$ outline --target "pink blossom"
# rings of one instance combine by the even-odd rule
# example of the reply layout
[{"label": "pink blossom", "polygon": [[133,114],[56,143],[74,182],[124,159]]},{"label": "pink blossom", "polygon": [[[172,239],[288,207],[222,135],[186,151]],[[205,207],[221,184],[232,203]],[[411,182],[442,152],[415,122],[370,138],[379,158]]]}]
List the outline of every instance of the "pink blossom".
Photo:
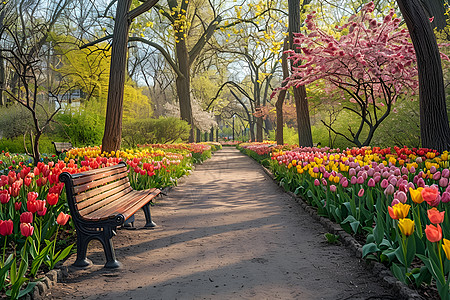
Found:
[{"label": "pink blossom", "polygon": [[314,185],[317,186],[321,185],[320,184],[320,181],[317,179],[314,180]]},{"label": "pink blossom", "polygon": [[368,186],[370,187],[374,187],[376,184],[374,179],[372,178],[370,178],[368,182]]},{"label": "pink blossom", "polygon": [[351,176],[351,181],[349,182],[353,185],[355,185],[357,183],[357,179],[354,175],[352,178]]},{"label": "pink blossom", "polygon": [[439,180],[439,186],[446,188],[448,185],[448,178],[442,177]]},{"label": "pink blossom", "polygon": [[381,188],[386,189],[389,184],[389,182],[385,179],[382,180],[380,186],[381,184]]},{"label": "pink blossom", "polygon": [[333,184],[331,185],[330,186],[330,191],[332,192],[336,192],[337,189],[335,185]]}]

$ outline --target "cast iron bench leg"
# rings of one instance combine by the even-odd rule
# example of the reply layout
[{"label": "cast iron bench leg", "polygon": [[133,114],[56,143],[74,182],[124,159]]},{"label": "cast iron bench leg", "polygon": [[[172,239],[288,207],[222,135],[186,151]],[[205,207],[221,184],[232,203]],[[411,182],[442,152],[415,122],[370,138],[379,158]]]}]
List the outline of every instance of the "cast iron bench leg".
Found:
[{"label": "cast iron bench leg", "polygon": [[92,263],[86,256],[87,251],[87,247],[91,239],[90,237],[81,232],[81,230],[77,230],[77,258],[73,265],[77,267],[84,268],[92,264]]},{"label": "cast iron bench leg", "polygon": [[100,241],[102,242],[104,249],[105,256],[107,261],[104,267],[107,268],[117,268],[121,266],[120,262],[117,261],[116,258],[114,249],[112,241],[112,237],[116,234],[114,230],[116,228],[109,227],[105,227],[103,233],[102,239]]},{"label": "cast iron bench leg", "polygon": [[153,228],[157,226],[152,220],[151,218],[150,207],[150,203],[148,203],[142,207],[143,210],[145,215],[146,223],[144,227],[147,228]]}]

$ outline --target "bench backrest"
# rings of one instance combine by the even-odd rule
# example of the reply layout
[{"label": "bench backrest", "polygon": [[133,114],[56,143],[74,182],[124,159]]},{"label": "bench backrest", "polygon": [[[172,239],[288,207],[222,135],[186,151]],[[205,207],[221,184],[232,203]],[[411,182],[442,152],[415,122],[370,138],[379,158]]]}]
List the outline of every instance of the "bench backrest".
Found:
[{"label": "bench backrest", "polygon": [[[117,200],[132,191],[129,181],[126,163],[122,162],[117,165],[93,170],[76,174],[70,175],[70,180],[63,178],[68,176],[61,176],[60,180],[66,183],[66,189],[70,189],[69,198],[72,197],[74,207],[81,216],[89,214],[96,210]],[[68,198],[69,204],[72,204],[70,200]],[[68,185],[67,181],[71,181]]]},{"label": "bench backrest", "polygon": [[67,151],[73,148],[73,145],[69,142],[52,142],[54,145],[56,151],[59,152]]}]

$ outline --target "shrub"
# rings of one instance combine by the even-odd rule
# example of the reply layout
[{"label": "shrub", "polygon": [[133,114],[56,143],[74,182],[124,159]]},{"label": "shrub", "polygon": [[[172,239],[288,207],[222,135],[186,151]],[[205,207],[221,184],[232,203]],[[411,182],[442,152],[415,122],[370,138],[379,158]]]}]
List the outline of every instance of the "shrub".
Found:
[{"label": "shrub", "polygon": [[94,103],[90,103],[85,106],[77,110],[75,109],[69,109],[64,112],[57,115],[56,120],[59,126],[56,126],[54,132],[54,141],[70,141],[74,146],[78,147],[101,144],[104,130],[104,116],[97,113],[96,104]]},{"label": "shrub", "polygon": [[147,143],[152,144],[157,144],[172,143],[178,141],[186,141],[189,137],[190,126],[187,122],[174,117],[160,117],[156,120],[151,118],[140,120],[131,121],[124,123],[122,137],[123,135],[124,144],[130,147],[134,147],[138,144],[143,144]]}]

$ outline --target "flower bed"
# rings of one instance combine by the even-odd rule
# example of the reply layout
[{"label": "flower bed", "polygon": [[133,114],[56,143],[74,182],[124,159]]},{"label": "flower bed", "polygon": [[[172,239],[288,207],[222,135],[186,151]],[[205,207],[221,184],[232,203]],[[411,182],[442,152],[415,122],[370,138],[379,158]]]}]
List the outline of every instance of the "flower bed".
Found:
[{"label": "flower bed", "polygon": [[424,284],[436,287],[442,299],[449,299],[450,245],[450,220],[447,212],[450,200],[448,152],[441,153],[430,149],[387,148],[367,147],[359,149],[295,148],[256,144],[246,146],[243,152],[253,152],[252,156],[259,160],[264,160],[270,155],[269,167],[282,186],[300,196],[316,208],[319,215],[325,216],[340,224],[342,228],[358,237],[364,237],[363,255],[366,259],[379,261],[389,266],[396,277],[402,282],[419,287]]},{"label": "flower bed", "polygon": [[211,156],[211,150],[220,148],[216,145],[202,144],[176,144],[174,145],[149,145],[141,146],[137,149],[130,149],[109,153],[103,153],[100,147],[75,148],[67,152],[65,158],[56,162],[48,158],[46,163],[40,161],[36,167],[30,165],[29,157],[25,155],[2,153],[0,157],[0,224],[0,241],[3,245],[2,257],[0,261],[0,290],[4,290],[9,298],[16,299],[31,291],[36,283],[38,272],[43,269],[53,269],[56,263],[64,259],[71,253],[73,244],[67,245],[66,237],[74,236],[73,224],[69,222],[68,207],[62,183],[59,183],[59,175],[63,172],[76,173],[117,164],[121,161],[125,161],[129,168],[130,183],[134,189],[162,188],[177,184],[177,179],[191,171],[193,163],[200,162]]}]

